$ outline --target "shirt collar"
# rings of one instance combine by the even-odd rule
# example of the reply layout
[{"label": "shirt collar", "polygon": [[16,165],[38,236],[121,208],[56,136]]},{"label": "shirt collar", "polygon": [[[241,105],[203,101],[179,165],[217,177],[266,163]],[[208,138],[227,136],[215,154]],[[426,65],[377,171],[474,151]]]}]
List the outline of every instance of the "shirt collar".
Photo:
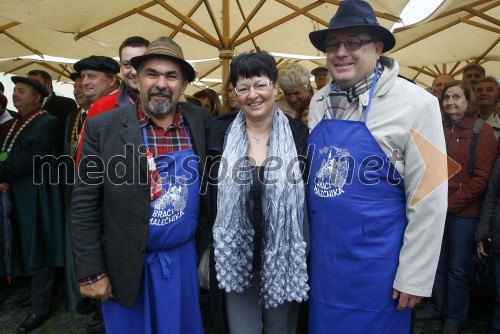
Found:
[{"label": "shirt collar", "polygon": [[[140,126],[143,127],[149,124],[155,127],[158,127],[152,118],[146,113],[144,111],[142,107],[141,100],[137,100],[137,114]],[[184,122],[183,119],[183,112],[181,104],[177,104],[176,110],[175,110],[172,124],[168,126],[170,127],[168,128],[178,128],[182,127]]]}]

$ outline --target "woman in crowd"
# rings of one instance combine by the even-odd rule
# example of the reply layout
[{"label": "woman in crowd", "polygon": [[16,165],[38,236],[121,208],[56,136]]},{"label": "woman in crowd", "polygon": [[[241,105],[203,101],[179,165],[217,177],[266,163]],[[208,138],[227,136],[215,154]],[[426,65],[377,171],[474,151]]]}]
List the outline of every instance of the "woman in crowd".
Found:
[{"label": "woman in crowd", "polygon": [[211,192],[215,220],[213,229],[215,266],[217,285],[223,290],[230,332],[238,334],[277,333],[296,333],[299,303],[306,300],[308,291],[306,257],[307,240],[309,233],[305,208],[304,164],[298,162],[306,153],[307,128],[302,121],[293,119],[285,115],[275,104],[277,70],[274,58],[265,51],[243,53],[232,60],[230,72],[230,80],[235,89],[241,110],[236,113],[225,114],[211,121],[207,126],[207,160],[214,159],[210,170]]},{"label": "woman in crowd", "polygon": [[235,93],[233,84],[228,79],[224,86],[224,90],[222,95],[223,105],[223,112],[236,112],[240,110],[239,106],[236,93]]},{"label": "woman in crowd", "polygon": [[429,320],[440,317],[444,318],[444,333],[459,333],[461,328],[466,322],[469,303],[469,292],[471,265],[474,248],[474,237],[480,210],[482,198],[485,192],[492,167],[497,154],[497,143],[491,127],[478,118],[478,109],[472,88],[466,81],[456,81],[447,84],[444,88],[441,101],[443,109],[443,124],[448,156],[460,165],[461,169],[448,180],[448,211],[440,256],[431,301],[424,309],[417,313],[417,319],[424,320]]},{"label": "woman in crowd", "polygon": [[218,116],[221,112],[221,102],[216,92],[210,88],[206,88],[193,94],[193,97],[197,98],[202,102],[202,106],[204,107],[211,113],[215,116]]}]

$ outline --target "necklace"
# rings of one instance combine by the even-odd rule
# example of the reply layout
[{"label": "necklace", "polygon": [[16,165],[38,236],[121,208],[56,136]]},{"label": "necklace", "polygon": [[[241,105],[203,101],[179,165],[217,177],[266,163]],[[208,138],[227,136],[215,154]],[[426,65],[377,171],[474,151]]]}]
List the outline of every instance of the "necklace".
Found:
[{"label": "necklace", "polygon": [[17,131],[10,142],[10,144],[7,148],[7,143],[11,136],[14,130],[19,119],[20,118],[16,119],[10,128],[6,136],[1,149],[0,158],[0,162],[3,162],[7,160],[8,156],[12,149],[15,142],[19,135],[26,126],[34,119],[38,116],[43,114],[46,111],[42,110],[39,110],[38,112],[34,114],[25,121]]},{"label": "necklace", "polygon": [[269,133],[269,131],[264,134],[264,135],[260,137],[256,137],[252,135],[247,131],[248,136],[255,140],[256,144],[260,144],[260,141],[268,136],[269,136],[270,131]]}]

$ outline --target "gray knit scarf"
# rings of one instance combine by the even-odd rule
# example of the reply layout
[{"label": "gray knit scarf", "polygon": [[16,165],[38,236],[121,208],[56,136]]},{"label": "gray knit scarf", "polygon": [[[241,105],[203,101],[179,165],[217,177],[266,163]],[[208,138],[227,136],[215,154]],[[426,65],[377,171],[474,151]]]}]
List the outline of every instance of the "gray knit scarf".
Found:
[{"label": "gray knit scarf", "polygon": [[[263,236],[263,257],[261,274],[260,303],[266,308],[274,308],[288,301],[304,301],[308,299],[307,293],[309,289],[306,262],[306,244],[303,233],[304,211],[305,200],[304,187],[298,163],[293,163],[297,158],[297,152],[288,120],[280,109],[276,108],[270,134],[268,157],[280,157],[283,163],[281,168],[268,168],[277,165],[272,162],[266,164],[264,174],[266,180],[278,180],[274,183],[263,185],[263,213],[264,217]],[[252,276],[253,239],[254,233],[251,217],[253,203],[250,194],[252,179],[251,167],[248,157],[243,165],[241,157],[247,157],[248,142],[243,111],[239,111],[229,131],[222,159],[227,161],[227,169],[220,167],[217,204],[217,215],[213,230],[216,268],[219,287],[227,292],[243,292],[250,284]],[[248,182],[235,182],[236,179]]]}]

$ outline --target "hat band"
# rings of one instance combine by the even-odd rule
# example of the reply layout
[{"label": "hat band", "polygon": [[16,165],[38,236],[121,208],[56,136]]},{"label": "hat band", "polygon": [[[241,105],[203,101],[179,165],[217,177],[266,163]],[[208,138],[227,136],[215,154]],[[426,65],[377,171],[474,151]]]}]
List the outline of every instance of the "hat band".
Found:
[{"label": "hat band", "polygon": [[167,47],[161,46],[155,46],[157,47],[153,47],[147,50],[144,55],[154,54],[163,53],[168,53],[168,54],[181,59],[184,60],[183,54],[178,52],[173,49]]}]

